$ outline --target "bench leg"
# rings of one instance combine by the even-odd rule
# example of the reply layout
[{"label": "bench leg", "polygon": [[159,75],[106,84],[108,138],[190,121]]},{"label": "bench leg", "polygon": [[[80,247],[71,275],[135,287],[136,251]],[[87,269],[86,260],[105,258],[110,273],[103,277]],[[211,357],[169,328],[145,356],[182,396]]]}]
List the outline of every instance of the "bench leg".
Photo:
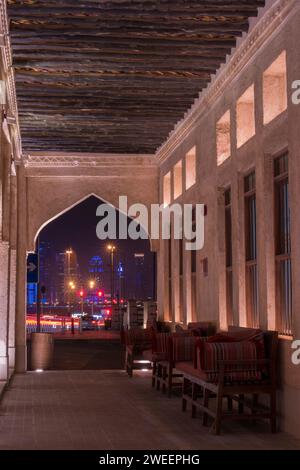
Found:
[{"label": "bench leg", "polygon": [[156,390],[159,391],[160,389],[162,374],[162,366],[159,364],[157,364],[157,368],[156,385]]},{"label": "bench leg", "polygon": [[156,382],[156,373],[157,367],[156,362],[153,363],[152,374],[152,387],[155,388]]},{"label": "bench leg", "polygon": [[243,414],[244,410],[244,402],[243,404],[244,398],[244,394],[240,394],[239,396],[238,411],[239,414]]},{"label": "bench leg", "polygon": [[166,385],[167,375],[167,371],[166,367],[162,367],[162,392],[165,393],[166,393]]},{"label": "bench leg", "polygon": [[[206,408],[210,407],[209,406],[209,399],[210,393],[208,389],[204,389],[203,394],[204,395],[203,402],[203,406]],[[204,411],[203,410],[203,415],[202,422],[203,426],[207,426],[208,424],[208,414]]]},{"label": "bench leg", "polygon": [[271,431],[272,433],[276,433],[277,431],[277,419],[276,413],[277,415],[276,407],[277,409],[277,403],[276,390],[275,390],[271,392],[270,399],[270,405],[271,423]]},{"label": "bench leg", "polygon": [[168,392],[168,397],[170,398],[172,394],[172,390],[173,380],[172,375],[173,371],[171,366],[169,366],[168,369],[168,376],[167,380],[168,386],[167,384]]},{"label": "bench leg", "polygon": [[233,409],[233,400],[231,396],[229,396],[228,395],[227,400],[228,411],[232,411]]},{"label": "bench leg", "polygon": [[192,383],[192,418],[196,418],[197,411],[197,407],[195,405],[196,399],[197,401],[197,385],[194,383]]},{"label": "bench leg", "polygon": [[184,376],[183,380],[182,391],[182,411],[185,412],[187,408],[187,401],[184,397],[186,393],[187,395],[189,382]]},{"label": "bench leg", "polygon": [[216,399],[216,415],[214,427],[215,433],[217,435],[219,435],[221,431],[222,414],[223,396],[223,392],[221,387],[218,391]]}]

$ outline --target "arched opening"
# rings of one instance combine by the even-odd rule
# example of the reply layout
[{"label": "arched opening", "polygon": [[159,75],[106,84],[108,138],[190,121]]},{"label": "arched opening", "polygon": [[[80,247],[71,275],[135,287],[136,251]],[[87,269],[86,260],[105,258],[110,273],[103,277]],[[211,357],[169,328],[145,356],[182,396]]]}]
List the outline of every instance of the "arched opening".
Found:
[{"label": "arched opening", "polygon": [[[35,253],[28,255],[27,265],[38,265],[37,277],[30,273],[27,281],[27,318],[26,323],[29,345],[31,333],[37,331],[53,333],[55,340],[53,369],[117,369],[123,366],[123,353],[120,342],[120,330],[128,321],[128,310],[133,303],[136,307],[135,326],[145,326],[144,308],[144,302],[155,302],[156,293],[155,270],[155,254],[151,252],[150,241],[144,231],[143,238],[135,240],[129,239],[120,239],[120,226],[125,223],[126,227],[135,222],[116,209],[116,217],[115,234],[104,240],[99,239],[96,232],[97,224],[105,218],[96,215],[97,209],[107,203],[93,194],[82,199],[41,226],[35,239]],[[29,367],[31,367],[29,346]]]}]

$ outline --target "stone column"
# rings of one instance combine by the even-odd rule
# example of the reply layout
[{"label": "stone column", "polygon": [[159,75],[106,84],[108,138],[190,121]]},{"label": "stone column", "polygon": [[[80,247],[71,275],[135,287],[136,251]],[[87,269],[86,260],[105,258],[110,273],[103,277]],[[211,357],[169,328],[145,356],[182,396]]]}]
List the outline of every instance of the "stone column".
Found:
[{"label": "stone column", "polygon": [[13,373],[15,366],[15,326],[16,304],[16,246],[17,224],[17,215],[16,192],[16,177],[11,176],[11,180],[10,215],[10,244],[9,267],[9,287],[8,312],[9,316],[8,333],[8,346],[9,368],[9,375]]},{"label": "stone column", "polygon": [[187,324],[192,322],[192,294],[191,289],[192,285],[191,272],[191,251],[187,251],[185,248],[187,241],[186,239],[183,239],[183,254],[184,252],[183,259],[183,310],[185,322]]},{"label": "stone column", "polygon": [[300,49],[297,45],[297,38],[299,45],[300,37],[299,25],[300,17],[300,9],[298,4],[298,8],[295,13],[289,37],[287,60],[288,80],[288,131],[289,159],[290,204],[291,214],[291,245],[292,267],[293,303],[293,333],[295,339],[300,339],[300,293],[299,289],[300,281],[300,216],[299,205],[300,183],[300,143],[299,134],[300,112],[300,104],[294,104],[292,101],[292,92],[295,91],[292,87],[293,82],[300,79]]},{"label": "stone column", "polygon": [[246,301],[245,276],[245,254],[244,207],[244,177],[237,170],[232,179],[232,249],[233,257],[233,321],[234,325],[247,326]]},{"label": "stone column", "polygon": [[1,265],[0,274],[0,381],[6,381],[8,378],[8,344],[7,340],[8,332],[8,314],[7,310],[8,302],[8,280],[9,258],[9,246],[8,242],[4,241],[0,241],[0,267]]},{"label": "stone column", "polygon": [[219,287],[218,291],[219,295],[219,324],[221,329],[226,330],[228,326],[227,309],[227,303],[226,280],[226,251],[225,228],[225,205],[224,190],[217,190],[218,198],[217,217],[217,221],[216,221],[218,229],[217,232],[217,241],[216,239],[217,247],[218,271],[218,283]]},{"label": "stone column", "polygon": [[1,193],[1,198],[0,202],[1,206],[0,219],[0,381],[6,381],[8,378],[8,302],[9,280],[9,237],[10,193],[10,148],[3,135],[1,132],[1,152],[0,161],[1,183],[0,191]]},{"label": "stone column", "polygon": [[17,276],[16,287],[16,327],[15,331],[16,335],[16,372],[21,373],[26,372],[27,368],[26,328],[26,279],[27,275],[26,266],[27,230],[27,193],[25,171],[24,167],[21,165],[17,167]]},{"label": "stone column", "polygon": [[179,240],[175,240],[172,233],[171,249],[172,251],[172,310],[172,318],[173,323],[179,323],[180,319],[180,288],[179,265]]},{"label": "stone column", "polygon": [[256,75],[255,87],[256,105],[255,111],[256,129],[256,204],[257,210],[256,214],[257,232],[257,260],[258,274],[259,296],[259,327],[266,329],[271,325],[275,330],[275,269],[274,256],[275,252],[274,239],[274,198],[273,165],[273,159],[271,155],[264,155],[263,150],[264,146],[263,135],[263,77],[261,72]]}]

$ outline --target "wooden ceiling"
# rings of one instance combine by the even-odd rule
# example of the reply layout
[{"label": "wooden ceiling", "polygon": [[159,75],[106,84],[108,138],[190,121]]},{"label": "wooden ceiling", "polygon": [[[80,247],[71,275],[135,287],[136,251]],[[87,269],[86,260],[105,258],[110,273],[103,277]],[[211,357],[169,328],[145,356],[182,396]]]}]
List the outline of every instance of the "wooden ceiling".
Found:
[{"label": "wooden ceiling", "polygon": [[249,17],[257,15],[257,9],[265,4],[264,0],[19,0],[8,0],[8,9],[23,149],[26,154],[32,151],[65,151],[117,153],[154,153],[189,108],[235,45],[237,37],[247,30]]}]

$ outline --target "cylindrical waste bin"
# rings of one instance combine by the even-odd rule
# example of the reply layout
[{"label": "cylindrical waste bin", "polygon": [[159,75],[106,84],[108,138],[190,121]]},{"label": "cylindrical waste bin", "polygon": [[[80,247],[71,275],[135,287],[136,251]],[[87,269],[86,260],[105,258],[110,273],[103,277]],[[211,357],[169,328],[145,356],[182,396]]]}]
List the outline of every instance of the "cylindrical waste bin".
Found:
[{"label": "cylindrical waste bin", "polygon": [[53,364],[54,340],[53,334],[49,333],[31,333],[31,347],[30,362],[31,370],[47,370],[51,368]]}]

